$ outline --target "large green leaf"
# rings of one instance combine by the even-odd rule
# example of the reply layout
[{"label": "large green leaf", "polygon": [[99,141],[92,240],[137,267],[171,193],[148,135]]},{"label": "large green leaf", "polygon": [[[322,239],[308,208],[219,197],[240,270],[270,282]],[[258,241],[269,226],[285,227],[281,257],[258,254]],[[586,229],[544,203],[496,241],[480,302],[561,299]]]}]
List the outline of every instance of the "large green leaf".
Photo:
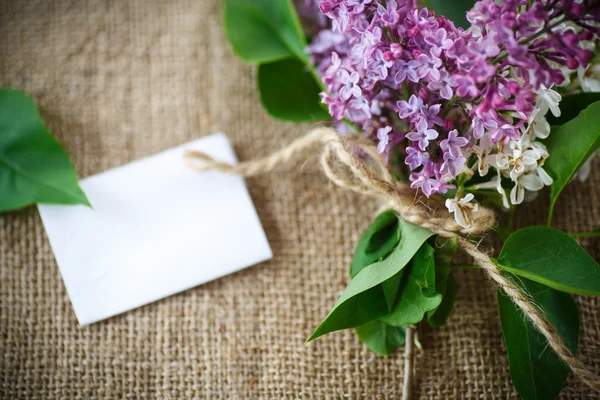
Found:
[{"label": "large green leaf", "polygon": [[64,150],[49,133],[32,99],[21,92],[10,90],[0,90],[0,212],[18,209],[34,203],[79,204],[89,205],[87,198],[78,185],[77,176],[69,159]]},{"label": "large green leaf", "polygon": [[590,105],[575,118],[563,125],[553,127],[549,137],[545,142],[550,155],[545,164],[549,174],[553,177],[554,181],[551,187],[551,202],[548,223],[551,223],[552,213],[558,196],[574,174],[585,161],[600,145],[600,100]]},{"label": "large green leaf", "polygon": [[401,286],[396,305],[388,316],[382,318],[382,322],[395,326],[401,326],[411,324],[415,324],[421,321],[426,313],[437,308],[440,304],[443,296],[435,291],[435,267],[434,248],[425,242],[414,256],[410,268],[406,273]]},{"label": "large green leaf", "polygon": [[235,53],[246,62],[255,63],[271,62],[291,57],[296,57],[306,62],[308,58],[304,51],[306,41],[295,10],[291,0],[223,0],[224,25],[226,33]]},{"label": "large green leaf", "polygon": [[357,274],[364,268],[389,254],[399,241],[400,235],[398,217],[394,211],[389,210],[378,215],[374,222],[365,232],[360,239],[354,253],[350,270],[351,278]]},{"label": "large green leaf", "polygon": [[371,350],[383,356],[387,356],[405,344],[405,335],[406,327],[398,327],[386,325],[380,321],[374,321],[355,328],[357,334],[363,343]]},{"label": "large green leaf", "polygon": [[[547,341],[543,335],[539,333],[507,295],[498,291],[498,301],[501,324],[507,351],[510,373],[513,383],[518,393],[525,400],[547,400],[555,398],[559,393],[564,385],[569,373],[569,369],[549,346]],[[552,289],[541,284],[524,279],[512,278],[527,292],[554,325],[562,338],[574,354],[577,350],[579,337],[579,318],[577,305],[570,295]]]},{"label": "large green leaf", "polygon": [[550,112],[546,116],[547,120],[551,126],[558,125],[562,125],[570,121],[575,118],[585,109],[591,104],[600,100],[600,93],[580,93],[578,94],[568,95],[563,97],[560,106],[561,113],[560,117],[555,117]]},{"label": "large green leaf", "polygon": [[308,56],[305,52],[306,40],[295,9],[292,0],[223,0],[223,9],[225,29],[232,47],[239,57],[248,62],[258,64],[258,83],[262,104],[270,115],[279,119],[297,122],[327,120],[330,116],[320,99],[319,93],[324,90],[324,86],[314,70]]},{"label": "large green leaf", "polygon": [[532,226],[520,230],[512,234],[505,242],[497,262],[502,269],[543,284],[558,290],[571,293],[589,295],[600,295],[600,267],[586,252],[580,245],[567,234],[558,230],[543,226]]},{"label": "large green leaf", "polygon": [[321,90],[308,69],[303,63],[294,58],[290,58],[260,65],[258,69],[258,81],[261,103],[270,115],[279,119],[298,122],[303,121],[316,121],[330,119],[329,115],[321,101],[319,94]]},{"label": "large green leaf", "polygon": [[432,236],[432,232],[411,224],[399,218],[401,236],[397,246],[388,257],[361,270],[351,281],[334,306],[330,313],[310,337],[309,341],[328,333],[337,330],[356,327],[378,319],[388,314],[390,310],[381,284],[400,273],[427,239]]},{"label": "large green leaf", "polygon": [[467,29],[470,25],[466,18],[466,12],[473,8],[476,0],[426,0],[425,3],[429,8],[435,11],[437,15],[442,15],[453,21],[456,26]]}]

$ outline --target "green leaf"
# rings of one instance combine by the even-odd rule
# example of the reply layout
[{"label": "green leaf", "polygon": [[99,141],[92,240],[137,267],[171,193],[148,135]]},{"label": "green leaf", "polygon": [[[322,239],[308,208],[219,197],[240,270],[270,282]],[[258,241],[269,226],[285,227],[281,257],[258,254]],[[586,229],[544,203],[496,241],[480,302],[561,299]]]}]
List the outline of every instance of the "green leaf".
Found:
[{"label": "green leaf", "polygon": [[454,306],[456,299],[456,282],[452,274],[450,273],[447,279],[447,283],[445,293],[443,294],[442,301],[438,307],[433,311],[428,313],[428,321],[431,326],[435,327],[442,326],[446,325],[447,320]]},{"label": "green leaf", "polygon": [[304,50],[306,42],[297,14],[291,0],[223,0],[223,6],[224,24],[227,37],[235,53],[246,62],[258,64],[258,63],[271,62],[291,57],[295,57],[306,62],[308,58]]},{"label": "green leaf", "polygon": [[404,277],[396,305],[389,315],[381,319],[383,323],[396,326],[415,324],[422,320],[426,312],[436,309],[440,304],[443,296],[435,291],[435,271],[434,248],[425,242],[413,257],[411,266]]},{"label": "green leaf", "polygon": [[594,102],[600,101],[600,93],[581,93],[577,94],[564,96],[560,103],[561,117],[555,117],[550,113],[546,116],[547,120],[551,126],[562,125],[577,117],[581,112]]},{"label": "green leaf", "polygon": [[583,111],[575,118],[563,125],[554,127],[545,143],[550,155],[544,164],[554,181],[551,188],[551,201],[548,222],[550,224],[554,207],[558,196],[574,174],[585,161],[600,145],[600,101],[592,104]]},{"label": "green leaf", "polygon": [[69,159],[64,150],[49,133],[32,99],[20,91],[0,90],[0,212],[18,209],[36,203],[73,204],[89,205],[87,198],[78,185],[77,176]]},{"label": "green leaf", "polygon": [[298,122],[303,121],[317,121],[331,118],[321,102],[319,94],[321,90],[304,64],[296,59],[291,58],[270,63],[260,65],[258,69],[258,81],[261,103],[270,115],[279,119]]},{"label": "green leaf", "polygon": [[389,314],[388,304],[381,284],[398,274],[405,267],[425,241],[432,236],[432,232],[411,224],[399,218],[401,237],[399,243],[388,257],[361,270],[351,281],[334,306],[330,313],[310,337],[308,341],[333,331],[360,326]]},{"label": "green leaf", "polygon": [[[498,302],[501,324],[507,351],[511,378],[518,393],[525,400],[546,400],[555,398],[560,392],[565,383],[569,373],[569,369],[549,346],[548,342],[543,335],[539,333],[508,296],[498,290]],[[515,282],[529,294],[554,325],[562,338],[573,353],[577,351],[579,336],[579,318],[577,305],[570,295],[552,289],[541,284],[524,279],[513,277]]]},{"label": "green leaf", "polygon": [[466,12],[473,8],[476,0],[426,0],[426,6],[435,11],[437,15],[442,15],[451,20],[452,20],[457,27],[462,27],[466,30],[470,25],[466,18]]},{"label": "green leaf", "polygon": [[386,325],[380,321],[374,321],[367,324],[355,328],[357,334],[362,342],[371,350],[383,356],[387,356],[405,344],[405,335],[406,327],[398,327]]},{"label": "green leaf", "polygon": [[378,215],[374,222],[365,232],[360,239],[354,253],[350,270],[351,278],[357,274],[364,268],[388,255],[398,243],[400,236],[398,217],[394,211],[390,210]]},{"label": "green leaf", "polygon": [[[428,312],[428,321],[431,326],[440,326],[444,325],[453,307],[456,296],[456,285],[454,281],[451,284],[455,285],[446,296],[448,280],[451,279],[450,272],[451,268],[450,263],[453,256],[456,253],[458,245],[456,236],[450,239],[444,240],[438,237],[435,246],[435,291],[443,296],[442,302],[438,308]],[[439,312],[439,315],[435,315]]]},{"label": "green leaf", "polygon": [[505,270],[564,292],[587,295],[600,295],[600,267],[586,252],[580,245],[567,234],[558,230],[543,226],[533,226],[516,231],[507,239],[499,256],[497,262],[500,267]]}]

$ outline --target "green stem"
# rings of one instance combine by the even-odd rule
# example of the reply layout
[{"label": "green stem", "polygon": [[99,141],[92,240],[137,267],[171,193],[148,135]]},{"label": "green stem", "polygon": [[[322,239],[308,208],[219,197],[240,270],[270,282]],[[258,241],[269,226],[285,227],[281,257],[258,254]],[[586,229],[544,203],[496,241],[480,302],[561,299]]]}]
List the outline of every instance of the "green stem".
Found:
[{"label": "green stem", "polygon": [[551,227],[553,214],[554,209],[555,205],[555,201],[552,201],[550,205],[548,214],[547,225],[549,227]]},{"label": "green stem", "polygon": [[450,99],[444,108],[444,112],[442,116],[442,118],[445,118],[449,112],[454,106],[458,100],[459,99],[458,96],[455,96],[451,99]]},{"label": "green stem", "polygon": [[407,84],[405,80],[403,83],[402,81],[402,96],[403,100],[408,101],[409,97],[408,85]]},{"label": "green stem", "polygon": [[510,207],[509,213],[508,220],[507,230],[509,234],[513,232],[514,227],[515,215],[516,207],[512,206],[514,207]]},{"label": "green stem", "polygon": [[595,231],[597,232],[587,232],[568,234],[573,238],[579,238],[596,237],[600,237],[600,231]]}]

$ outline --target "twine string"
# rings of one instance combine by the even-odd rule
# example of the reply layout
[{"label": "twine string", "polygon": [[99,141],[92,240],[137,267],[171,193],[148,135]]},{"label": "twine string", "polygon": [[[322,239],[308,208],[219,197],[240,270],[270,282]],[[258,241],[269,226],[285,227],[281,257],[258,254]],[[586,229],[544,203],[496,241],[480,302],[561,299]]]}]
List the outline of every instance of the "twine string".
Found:
[{"label": "twine string", "polygon": [[492,229],[495,223],[495,216],[492,210],[481,207],[470,215],[471,225],[466,228],[458,225],[443,203],[443,199],[433,196],[429,198],[420,195],[406,183],[395,181],[387,165],[372,142],[357,134],[341,135],[331,128],[318,127],[284,148],[265,157],[232,165],[218,161],[203,152],[195,151],[186,151],[185,156],[186,164],[191,168],[198,171],[216,170],[225,173],[249,177],[270,172],[283,165],[290,163],[296,155],[318,144],[323,147],[320,164],[327,178],[337,186],[365,195],[382,199],[405,220],[447,238],[457,236],[459,247],[472,258],[520,309],[533,325],[547,340],[550,346],[578,378],[592,389],[600,391],[600,378],[575,356],[565,344],[555,327],[544,314],[516,284],[504,276],[488,255],[467,239],[470,234],[482,234]]}]

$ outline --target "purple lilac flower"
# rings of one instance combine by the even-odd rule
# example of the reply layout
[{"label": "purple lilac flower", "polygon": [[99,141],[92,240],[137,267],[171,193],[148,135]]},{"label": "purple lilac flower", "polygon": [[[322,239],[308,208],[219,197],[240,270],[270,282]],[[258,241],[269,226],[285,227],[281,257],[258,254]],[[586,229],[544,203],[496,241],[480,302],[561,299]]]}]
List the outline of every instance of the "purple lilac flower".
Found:
[{"label": "purple lilac flower", "polygon": [[438,28],[435,32],[431,32],[429,36],[424,37],[425,42],[432,46],[431,48],[431,52],[433,56],[438,57],[441,55],[443,50],[447,50],[451,48],[454,42],[450,39],[448,39],[447,31],[443,28]]},{"label": "purple lilac flower", "polygon": [[454,158],[458,158],[461,154],[460,149],[466,146],[469,142],[467,138],[458,136],[458,131],[455,129],[448,133],[448,138],[441,141],[440,144],[441,149],[450,154]]},{"label": "purple lilac flower", "polygon": [[435,104],[431,105],[424,105],[420,106],[419,110],[422,118],[428,123],[428,127],[432,128],[434,124],[440,126],[444,126],[444,121],[439,117],[439,113],[441,108],[441,104]]},{"label": "purple lilac flower", "polygon": [[413,115],[419,111],[423,105],[423,100],[415,95],[412,95],[408,102],[401,100],[397,102],[398,112],[401,119],[406,119]]},{"label": "purple lilac flower", "polygon": [[346,5],[342,2],[337,6],[335,13],[336,18],[333,21],[333,31],[344,32],[346,31],[348,26],[351,21],[351,16],[348,9]]},{"label": "purple lilac flower", "polygon": [[459,96],[469,98],[475,98],[479,94],[479,90],[477,86],[476,81],[469,75],[455,75],[450,78],[450,85],[456,88],[456,94]]},{"label": "purple lilac flower", "polygon": [[475,116],[472,121],[473,136],[477,139],[481,139],[486,131],[494,131],[498,129],[498,124],[495,120],[491,119],[483,120],[482,118]]},{"label": "purple lilac flower", "polygon": [[388,69],[393,65],[392,61],[385,60],[384,53],[379,49],[374,52],[373,57],[373,61],[369,65],[370,70],[367,76],[371,79],[384,80],[388,77]]},{"label": "purple lilac flower", "polygon": [[380,4],[377,7],[377,12],[385,26],[391,26],[395,25],[398,19],[397,4],[395,0],[388,0],[386,7]]},{"label": "purple lilac flower", "polygon": [[415,170],[420,166],[425,164],[429,160],[429,156],[427,152],[423,152],[413,147],[407,147],[406,151],[407,155],[405,159],[405,164],[409,166],[411,170]]},{"label": "purple lilac flower", "polygon": [[428,76],[433,80],[439,80],[441,76],[440,69],[442,65],[442,61],[435,56],[431,57],[425,54],[420,54],[417,59],[421,65],[417,70],[417,74],[420,79],[424,78]]},{"label": "purple lilac flower", "polygon": [[439,191],[441,184],[436,178],[433,169],[433,164],[428,161],[420,172],[411,174],[410,178],[412,182],[411,184],[411,188],[417,188],[421,189],[426,196],[430,196],[430,195]]},{"label": "purple lilac flower", "polygon": [[429,144],[429,141],[437,138],[439,134],[436,130],[428,127],[428,123],[425,119],[421,119],[418,123],[416,128],[417,130],[413,132],[410,132],[405,136],[409,139],[414,142],[418,142],[419,147],[421,150],[425,150]]},{"label": "purple lilac flower", "polygon": [[[410,180],[427,195],[447,192],[455,175],[473,169],[464,156],[480,147],[482,139],[498,147],[521,138],[522,127],[529,124],[536,112],[536,99],[541,90],[564,82],[564,69],[575,69],[587,66],[593,54],[583,43],[597,38],[600,33],[600,1],[593,0],[504,0],[499,4],[493,0],[478,0],[467,16],[472,27],[466,31],[426,8],[419,8],[413,0],[304,0],[313,8],[317,7],[330,22],[330,28],[321,30],[307,49],[327,89],[322,98],[335,120],[348,120],[370,137],[377,137],[379,151],[387,154],[393,147],[405,150],[404,163],[411,169]],[[562,22],[569,22],[569,28],[563,27]]]},{"label": "purple lilac flower", "polygon": [[392,128],[388,126],[389,127],[379,128],[377,131],[377,137],[379,141],[377,148],[379,154],[380,153],[384,153],[386,149],[389,142],[389,137],[388,135],[390,131],[391,133]]},{"label": "purple lilac flower", "polygon": [[439,92],[439,94],[443,99],[448,100],[452,99],[454,92],[449,80],[449,76],[448,72],[444,71],[440,74],[440,79],[432,81],[428,84],[427,88],[433,92]]},{"label": "purple lilac flower", "polygon": [[356,99],[355,99],[350,102],[349,105],[352,110],[357,112],[359,116],[361,114],[359,113],[364,113],[364,117],[369,118],[371,115],[370,110],[370,106],[368,101],[365,97],[361,97]]},{"label": "purple lilac flower", "polygon": [[457,172],[460,168],[464,166],[467,158],[461,156],[457,157],[453,157],[449,152],[445,153],[443,157],[444,161],[441,166],[440,171],[443,175],[447,174],[454,178],[457,176]]},{"label": "purple lilac flower", "polygon": [[353,8],[352,9],[354,14],[362,13],[364,9],[367,4],[371,3],[372,0],[347,0],[346,2],[348,6]]},{"label": "purple lilac flower", "polygon": [[412,82],[417,83],[420,79],[417,74],[417,70],[421,64],[419,61],[413,60],[409,62],[406,62],[402,60],[398,60],[396,63],[397,71],[394,76],[394,80],[397,85],[402,83],[407,79]]},{"label": "purple lilac flower", "polygon": [[341,69],[339,72],[339,79],[342,84],[339,93],[340,98],[345,101],[352,97],[359,98],[362,94],[361,88],[357,85],[359,81],[359,74],[355,71],[350,74],[347,70]]}]

